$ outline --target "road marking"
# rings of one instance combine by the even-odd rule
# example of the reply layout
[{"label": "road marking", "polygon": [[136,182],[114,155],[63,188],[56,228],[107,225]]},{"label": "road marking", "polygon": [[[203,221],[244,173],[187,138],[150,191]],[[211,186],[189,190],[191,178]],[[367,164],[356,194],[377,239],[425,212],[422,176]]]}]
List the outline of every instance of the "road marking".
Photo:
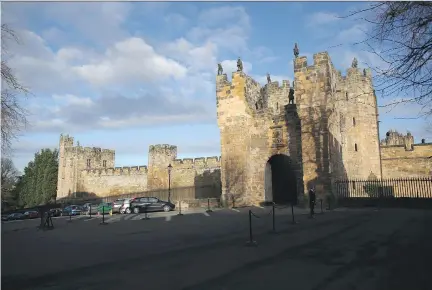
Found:
[{"label": "road marking", "polygon": [[241,212],[239,210],[232,208],[230,209],[237,212]]},{"label": "road marking", "polygon": [[203,213],[203,214],[208,217],[211,216],[206,212]]},{"label": "road marking", "polygon": [[167,222],[171,221],[172,216],[166,216],[165,219]]}]

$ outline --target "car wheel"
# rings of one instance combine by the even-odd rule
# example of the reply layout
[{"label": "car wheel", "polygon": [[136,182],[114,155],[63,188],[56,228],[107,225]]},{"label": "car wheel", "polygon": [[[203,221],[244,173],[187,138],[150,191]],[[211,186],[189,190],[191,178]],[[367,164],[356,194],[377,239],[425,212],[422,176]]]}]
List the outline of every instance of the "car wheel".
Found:
[{"label": "car wheel", "polygon": [[139,214],[140,212],[139,208],[137,207],[136,206],[133,210],[133,211],[135,214]]},{"label": "car wheel", "polygon": [[163,208],[164,212],[168,212],[172,209],[167,205],[165,205]]},{"label": "car wheel", "polygon": [[125,212],[128,214],[132,213],[131,212],[131,210],[128,206],[128,208],[126,208]]}]

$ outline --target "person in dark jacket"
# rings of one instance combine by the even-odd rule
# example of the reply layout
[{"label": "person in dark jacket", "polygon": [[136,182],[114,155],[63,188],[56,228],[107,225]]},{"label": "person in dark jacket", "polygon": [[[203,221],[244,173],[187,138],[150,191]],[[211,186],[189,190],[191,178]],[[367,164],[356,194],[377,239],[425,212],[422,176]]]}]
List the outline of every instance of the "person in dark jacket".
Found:
[{"label": "person in dark jacket", "polygon": [[314,214],[314,210],[316,199],[315,189],[312,186],[309,191],[309,197],[310,213],[310,217],[313,218],[315,213]]}]

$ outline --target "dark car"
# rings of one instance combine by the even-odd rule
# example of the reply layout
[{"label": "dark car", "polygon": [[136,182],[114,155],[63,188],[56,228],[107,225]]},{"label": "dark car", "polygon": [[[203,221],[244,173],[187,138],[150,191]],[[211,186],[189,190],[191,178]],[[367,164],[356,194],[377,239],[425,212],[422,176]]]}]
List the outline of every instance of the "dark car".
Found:
[{"label": "dark car", "polygon": [[163,201],[157,198],[153,197],[140,197],[133,199],[130,203],[130,208],[132,212],[137,214],[138,213],[147,211],[148,212],[163,211],[168,212],[172,210],[174,210],[175,206],[173,203],[167,201]]},{"label": "dark car", "polygon": [[39,212],[37,211],[26,211],[24,214],[26,219],[31,219],[38,218],[39,216]]},{"label": "dark car", "polygon": [[82,211],[82,208],[80,206],[76,205],[72,205],[65,207],[62,212],[62,216],[69,216],[69,215],[73,216],[80,215]]},{"label": "dark car", "polygon": [[21,213],[14,213],[10,214],[7,218],[9,219],[7,220],[21,220],[25,219],[25,215]]},{"label": "dark car", "polygon": [[54,217],[58,217],[62,215],[62,210],[60,208],[56,208],[54,209],[50,209],[50,211],[49,211],[51,216]]}]

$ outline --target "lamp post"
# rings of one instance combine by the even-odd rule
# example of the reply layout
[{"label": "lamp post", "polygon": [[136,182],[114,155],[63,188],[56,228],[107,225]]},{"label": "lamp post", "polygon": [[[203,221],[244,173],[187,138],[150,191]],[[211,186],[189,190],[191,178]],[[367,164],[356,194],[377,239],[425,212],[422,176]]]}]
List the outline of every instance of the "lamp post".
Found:
[{"label": "lamp post", "polygon": [[168,186],[169,184],[168,193],[168,202],[171,202],[171,175],[172,167],[170,163],[168,166],[168,176],[169,182]]}]

